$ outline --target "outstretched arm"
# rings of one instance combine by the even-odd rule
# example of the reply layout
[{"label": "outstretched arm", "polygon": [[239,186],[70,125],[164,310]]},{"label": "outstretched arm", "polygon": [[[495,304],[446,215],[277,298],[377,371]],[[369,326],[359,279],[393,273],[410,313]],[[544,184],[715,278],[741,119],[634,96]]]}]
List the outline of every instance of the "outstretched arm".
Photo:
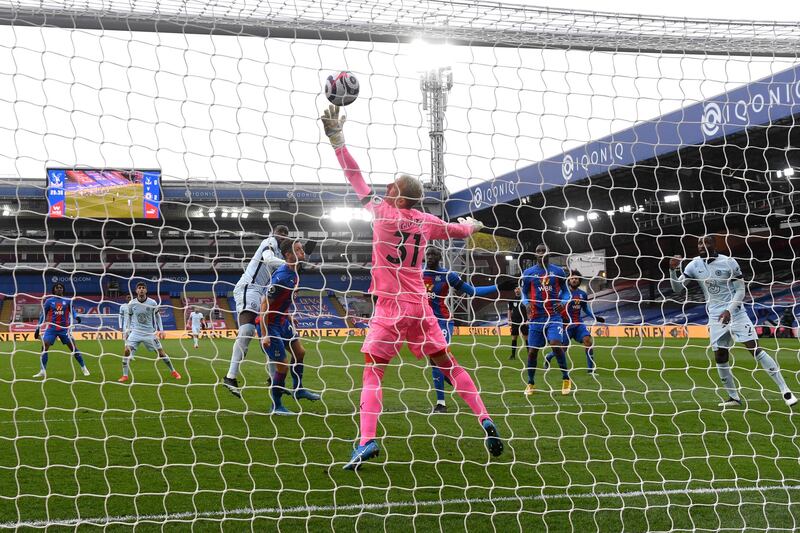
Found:
[{"label": "outstretched arm", "polygon": [[432,214],[424,214],[424,230],[429,240],[441,240],[460,239],[465,238],[479,231],[483,228],[483,224],[480,222],[471,218],[460,218],[458,223],[449,223],[444,221]]},{"label": "outstretched arm", "polygon": [[364,179],[359,167],[357,163],[345,146],[345,141],[343,131],[343,127],[346,120],[345,116],[340,116],[340,107],[332,105],[322,113],[321,120],[323,124],[324,131],[334,149],[338,161],[343,170],[345,175],[364,206],[369,208],[370,202],[372,198],[372,190]]},{"label": "outstretched arm", "polygon": [[341,147],[335,148],[335,153],[346,177],[364,206],[369,208],[373,194],[371,189],[364,179],[364,178],[357,163],[353,157],[349,152],[346,146],[342,145]]},{"label": "outstretched arm", "polygon": [[497,285],[484,286],[476,287],[466,282],[455,272],[450,272],[447,279],[449,284],[452,288],[469,296],[474,296],[483,297],[497,294],[499,291]]}]

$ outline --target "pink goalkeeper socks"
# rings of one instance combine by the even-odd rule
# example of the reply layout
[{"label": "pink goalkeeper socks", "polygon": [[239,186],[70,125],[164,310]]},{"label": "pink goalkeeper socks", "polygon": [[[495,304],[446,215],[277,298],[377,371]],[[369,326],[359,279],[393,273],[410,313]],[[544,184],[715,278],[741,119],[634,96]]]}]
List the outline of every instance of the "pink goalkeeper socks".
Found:
[{"label": "pink goalkeeper socks", "polygon": [[450,381],[458,394],[468,405],[473,412],[478,416],[480,422],[490,418],[478,391],[471,377],[459,364],[453,357],[448,357],[445,363],[438,365],[439,368]]},{"label": "pink goalkeeper socks", "polygon": [[367,365],[364,370],[363,375],[363,386],[361,394],[360,413],[360,431],[361,435],[360,444],[362,446],[375,438],[377,429],[377,424],[382,408],[382,391],[381,384],[384,374],[384,368],[374,365]]}]

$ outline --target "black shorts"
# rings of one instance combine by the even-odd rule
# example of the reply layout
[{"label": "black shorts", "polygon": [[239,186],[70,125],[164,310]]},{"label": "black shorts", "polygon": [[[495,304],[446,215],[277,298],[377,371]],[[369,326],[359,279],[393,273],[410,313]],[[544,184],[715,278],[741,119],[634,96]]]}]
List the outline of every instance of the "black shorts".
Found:
[{"label": "black shorts", "polygon": [[511,322],[511,336],[518,336],[521,331],[523,336],[527,339],[528,333],[528,323],[515,323]]}]

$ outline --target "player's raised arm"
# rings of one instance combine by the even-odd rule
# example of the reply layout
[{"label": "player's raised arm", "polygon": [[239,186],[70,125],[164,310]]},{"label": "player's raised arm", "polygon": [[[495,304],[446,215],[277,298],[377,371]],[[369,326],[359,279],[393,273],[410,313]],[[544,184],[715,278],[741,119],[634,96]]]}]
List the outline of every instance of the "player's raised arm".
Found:
[{"label": "player's raised arm", "polygon": [[272,250],[268,247],[262,255],[262,261],[268,266],[270,271],[273,272],[285,264],[285,260],[276,256]]},{"label": "player's raised arm", "polygon": [[682,294],[686,287],[687,276],[687,272],[681,273],[680,270],[680,264],[682,260],[681,256],[676,255],[670,259],[669,270],[670,268],[670,282],[672,290],[677,294]]},{"label": "player's raised arm", "polygon": [[345,116],[340,116],[340,107],[332,105],[322,113],[321,120],[323,124],[324,131],[334,149],[338,160],[348,180],[365,207],[369,208],[371,198],[373,193],[371,189],[364,179],[359,167],[357,163],[347,149],[343,132],[343,127],[346,120]]}]

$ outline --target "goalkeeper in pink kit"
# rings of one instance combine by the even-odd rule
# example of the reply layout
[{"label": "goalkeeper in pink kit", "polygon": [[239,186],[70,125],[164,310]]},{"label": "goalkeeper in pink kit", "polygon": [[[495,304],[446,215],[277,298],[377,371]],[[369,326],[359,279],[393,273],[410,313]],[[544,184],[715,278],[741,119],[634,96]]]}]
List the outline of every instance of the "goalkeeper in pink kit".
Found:
[{"label": "goalkeeper in pink kit", "polygon": [[361,350],[365,357],[360,407],[360,442],[343,468],[352,471],[379,454],[379,448],[375,440],[378,420],[382,409],[382,381],[386,365],[397,355],[405,342],[417,358],[429,357],[431,364],[439,368],[477,417],[486,434],[486,447],[492,455],[499,456],[503,450],[503,444],[472,379],[450,353],[441,330],[428,302],[423,276],[424,251],[429,239],[464,238],[481,229],[483,224],[471,218],[457,224],[447,223],[436,217],[412,208],[422,199],[423,191],[420,181],[404,174],[388,186],[385,198],[375,197],[345,145],[343,130],[345,117],[339,117],[339,108],[331,105],[321,117],[326,135],[329,139],[345,174],[365,208],[373,214],[373,260],[371,293],[377,297],[374,313],[370,321],[368,334]]}]

